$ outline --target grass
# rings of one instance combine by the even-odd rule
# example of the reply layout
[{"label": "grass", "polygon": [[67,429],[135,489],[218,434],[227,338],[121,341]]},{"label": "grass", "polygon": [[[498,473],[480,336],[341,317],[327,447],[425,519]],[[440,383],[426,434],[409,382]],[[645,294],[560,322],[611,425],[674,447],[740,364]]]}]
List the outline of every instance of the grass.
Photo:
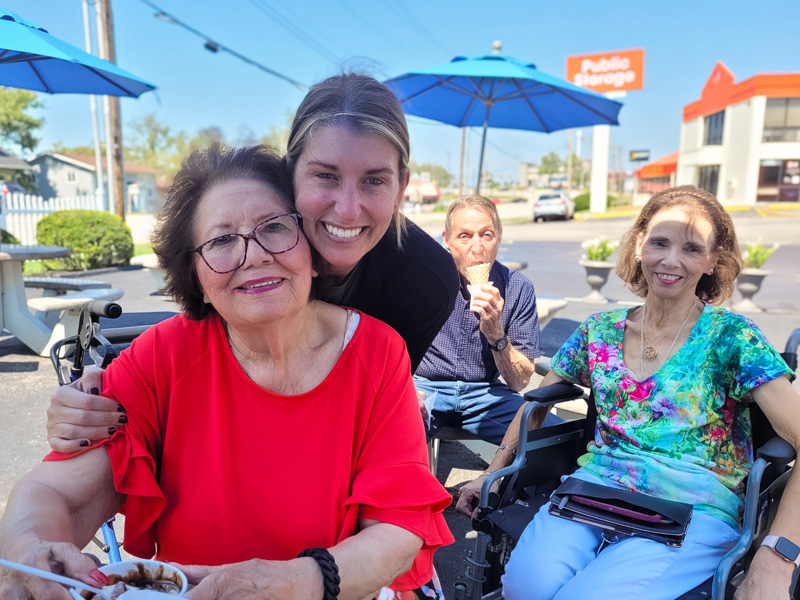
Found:
[{"label": "grass", "polygon": [[149,254],[153,253],[152,246],[149,244],[134,244],[134,256]]}]

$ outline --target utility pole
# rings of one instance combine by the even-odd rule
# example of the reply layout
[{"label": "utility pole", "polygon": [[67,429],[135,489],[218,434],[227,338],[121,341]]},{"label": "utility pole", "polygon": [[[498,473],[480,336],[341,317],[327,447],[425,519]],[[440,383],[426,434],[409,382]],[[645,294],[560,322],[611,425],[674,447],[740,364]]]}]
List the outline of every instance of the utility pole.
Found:
[{"label": "utility pole", "polygon": [[572,153],[573,134],[572,129],[567,129],[568,139],[568,150],[566,170],[567,184],[567,192],[571,197],[572,185]]},{"label": "utility pole", "polygon": [[[113,186],[114,192],[113,196],[116,215],[124,219],[125,213],[124,161],[123,152],[120,107],[119,98],[115,96],[109,98],[110,118],[110,130],[106,134],[110,138],[112,146],[113,174],[113,180],[109,183]],[[111,0],[98,0],[102,6],[102,18],[105,41],[106,59],[110,62],[116,64],[114,33]]]},{"label": "utility pole", "polygon": [[463,188],[464,174],[465,164],[464,166],[465,154],[466,127],[462,127],[462,131],[461,148],[459,168],[458,193],[459,197],[463,196]]}]

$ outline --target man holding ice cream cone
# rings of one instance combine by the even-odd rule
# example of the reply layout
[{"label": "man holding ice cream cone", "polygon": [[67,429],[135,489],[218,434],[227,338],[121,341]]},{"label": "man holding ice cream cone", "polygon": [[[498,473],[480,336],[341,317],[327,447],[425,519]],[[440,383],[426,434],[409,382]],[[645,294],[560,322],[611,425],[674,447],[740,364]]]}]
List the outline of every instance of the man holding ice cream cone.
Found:
[{"label": "man holding ice cream cone", "polygon": [[415,384],[425,401],[420,404],[425,419],[430,417],[429,430],[431,434],[444,425],[460,427],[491,443],[500,444],[506,429],[524,400],[518,392],[526,387],[534,370],[534,359],[539,356],[539,328],[533,284],[521,273],[510,270],[496,260],[502,236],[502,227],[495,205],[485,197],[472,195],[460,198],[451,205],[445,219],[444,245],[450,252],[461,276],[461,286],[454,310],[424,357],[415,374]]}]

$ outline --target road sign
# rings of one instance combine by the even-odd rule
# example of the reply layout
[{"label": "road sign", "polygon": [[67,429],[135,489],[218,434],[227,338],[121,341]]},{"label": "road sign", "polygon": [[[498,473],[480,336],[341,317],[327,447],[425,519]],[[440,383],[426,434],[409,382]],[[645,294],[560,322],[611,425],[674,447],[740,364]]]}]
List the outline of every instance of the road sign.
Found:
[{"label": "road sign", "polygon": [[643,85],[644,63],[644,49],[635,49],[584,55],[580,55],[567,57],[567,80],[576,85],[601,93],[608,92],[642,89]]}]

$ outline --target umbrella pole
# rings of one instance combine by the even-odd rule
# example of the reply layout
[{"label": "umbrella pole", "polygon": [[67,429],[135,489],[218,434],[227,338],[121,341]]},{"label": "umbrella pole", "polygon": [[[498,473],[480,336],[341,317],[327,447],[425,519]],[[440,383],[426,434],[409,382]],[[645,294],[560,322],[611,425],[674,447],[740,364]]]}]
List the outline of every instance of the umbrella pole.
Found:
[{"label": "umbrella pole", "polygon": [[487,131],[489,119],[490,106],[488,104],[486,107],[486,114],[483,129],[483,133],[481,149],[478,170],[476,188],[476,195],[480,195],[480,186],[482,170],[483,165]]}]

